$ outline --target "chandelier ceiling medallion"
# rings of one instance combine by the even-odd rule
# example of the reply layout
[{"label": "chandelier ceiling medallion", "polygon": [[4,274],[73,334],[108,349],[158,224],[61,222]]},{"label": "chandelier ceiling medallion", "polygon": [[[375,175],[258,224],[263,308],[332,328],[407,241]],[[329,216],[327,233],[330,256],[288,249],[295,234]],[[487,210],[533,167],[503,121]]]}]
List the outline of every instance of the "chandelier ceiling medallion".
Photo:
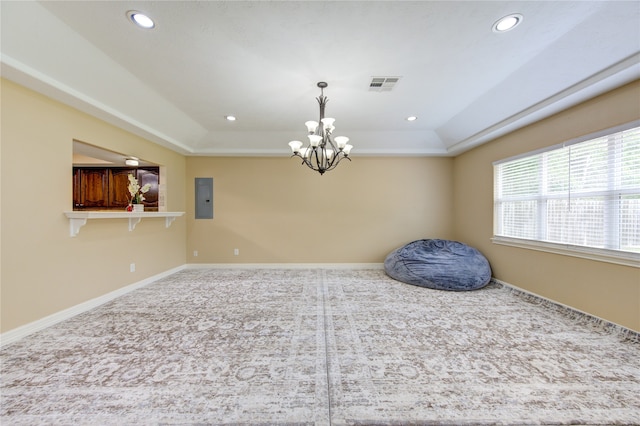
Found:
[{"label": "chandelier ceiling medallion", "polygon": [[335,129],[334,124],[335,118],[324,118],[325,108],[328,99],[324,96],[323,89],[329,85],[325,82],[318,82],[317,85],[321,90],[321,95],[316,98],[319,104],[320,112],[320,122],[308,121],[305,124],[308,130],[309,145],[303,148],[303,142],[297,140],[289,142],[293,155],[302,158],[304,164],[323,175],[326,171],[334,169],[342,159],[347,158],[350,162],[349,154],[353,146],[348,144],[349,138],[344,136],[338,136],[332,139],[332,134]]}]

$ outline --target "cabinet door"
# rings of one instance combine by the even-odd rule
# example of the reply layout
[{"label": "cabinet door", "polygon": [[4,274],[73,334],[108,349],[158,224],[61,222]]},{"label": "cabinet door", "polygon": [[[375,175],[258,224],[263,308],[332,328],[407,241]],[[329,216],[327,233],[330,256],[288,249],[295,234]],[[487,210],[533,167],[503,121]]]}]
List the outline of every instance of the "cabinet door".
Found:
[{"label": "cabinet door", "polygon": [[145,199],[143,203],[145,207],[145,210],[153,211],[157,211],[158,205],[158,197],[159,191],[158,187],[159,181],[159,175],[158,170],[138,169],[137,174],[138,181],[141,187],[147,184],[150,184],[150,188],[148,192],[144,194]]},{"label": "cabinet door", "polygon": [[82,203],[81,194],[81,185],[82,173],[81,169],[75,168],[73,170],[73,209],[80,209],[84,207]]},{"label": "cabinet door", "polygon": [[109,191],[108,206],[112,208],[120,208],[125,209],[129,203],[131,197],[128,190],[128,174],[136,174],[136,170],[126,169],[118,169],[114,168],[109,170]]},{"label": "cabinet door", "polygon": [[80,207],[87,208],[103,208],[107,206],[108,180],[108,174],[106,169],[92,169],[88,168],[80,170]]}]

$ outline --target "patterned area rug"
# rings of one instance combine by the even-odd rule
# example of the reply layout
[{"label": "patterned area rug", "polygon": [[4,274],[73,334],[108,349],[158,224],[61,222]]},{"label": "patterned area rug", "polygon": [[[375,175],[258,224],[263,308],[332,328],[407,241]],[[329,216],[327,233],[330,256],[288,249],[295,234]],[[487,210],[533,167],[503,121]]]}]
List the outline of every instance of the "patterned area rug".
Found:
[{"label": "patterned area rug", "polygon": [[535,302],[506,287],[494,284],[474,292],[445,292],[406,285],[388,278],[382,270],[293,270],[188,269],[5,347],[0,353],[2,363],[0,420],[3,425],[70,424],[216,424],[417,425],[640,424],[640,344],[638,340]]}]

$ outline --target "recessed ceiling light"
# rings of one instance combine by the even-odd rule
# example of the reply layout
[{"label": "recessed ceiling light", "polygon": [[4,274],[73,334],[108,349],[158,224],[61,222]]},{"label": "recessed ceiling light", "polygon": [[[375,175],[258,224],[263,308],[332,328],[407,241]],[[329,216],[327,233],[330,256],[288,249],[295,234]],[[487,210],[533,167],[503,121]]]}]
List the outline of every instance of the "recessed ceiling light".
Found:
[{"label": "recessed ceiling light", "polygon": [[417,116],[410,116],[405,119],[410,122],[415,121],[417,120]]},{"label": "recessed ceiling light", "polygon": [[155,27],[155,23],[151,18],[144,14],[135,10],[127,11],[127,15],[131,21],[141,28],[150,29]]},{"label": "recessed ceiling light", "polygon": [[523,15],[517,13],[511,14],[504,17],[495,22],[492,27],[493,32],[500,33],[508,31],[514,28],[521,23],[523,19]]},{"label": "recessed ceiling light", "polygon": [[225,118],[227,121],[236,121],[236,117],[232,115],[229,115],[225,116]]}]

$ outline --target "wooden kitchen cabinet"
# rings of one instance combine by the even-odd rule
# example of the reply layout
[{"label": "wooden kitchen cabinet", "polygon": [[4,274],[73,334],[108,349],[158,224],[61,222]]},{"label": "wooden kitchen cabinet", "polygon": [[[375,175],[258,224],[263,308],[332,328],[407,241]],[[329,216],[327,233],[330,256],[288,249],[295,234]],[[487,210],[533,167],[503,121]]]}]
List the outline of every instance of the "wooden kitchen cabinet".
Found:
[{"label": "wooden kitchen cabinet", "polygon": [[132,173],[136,176],[141,187],[148,183],[150,184],[150,190],[145,194],[145,211],[158,211],[159,168],[155,167],[133,169],[127,168],[74,167],[73,172],[73,210],[124,210],[129,203],[128,180],[128,175]]},{"label": "wooden kitchen cabinet", "polygon": [[109,187],[108,182],[108,171],[105,169],[97,169],[87,168],[85,169],[74,169],[74,208],[85,209],[94,209],[107,207],[108,203],[107,196]]},{"label": "wooden kitchen cabinet", "polygon": [[108,194],[108,207],[113,208],[126,209],[129,203],[130,196],[128,190],[128,175],[133,172],[135,175],[135,170],[127,169],[108,169],[109,173],[109,182],[110,182]]},{"label": "wooden kitchen cabinet", "polygon": [[145,199],[143,203],[145,207],[145,211],[157,211],[159,195],[159,171],[156,169],[141,168],[137,170],[137,178],[141,187],[149,183],[150,187],[148,192],[144,194]]}]

